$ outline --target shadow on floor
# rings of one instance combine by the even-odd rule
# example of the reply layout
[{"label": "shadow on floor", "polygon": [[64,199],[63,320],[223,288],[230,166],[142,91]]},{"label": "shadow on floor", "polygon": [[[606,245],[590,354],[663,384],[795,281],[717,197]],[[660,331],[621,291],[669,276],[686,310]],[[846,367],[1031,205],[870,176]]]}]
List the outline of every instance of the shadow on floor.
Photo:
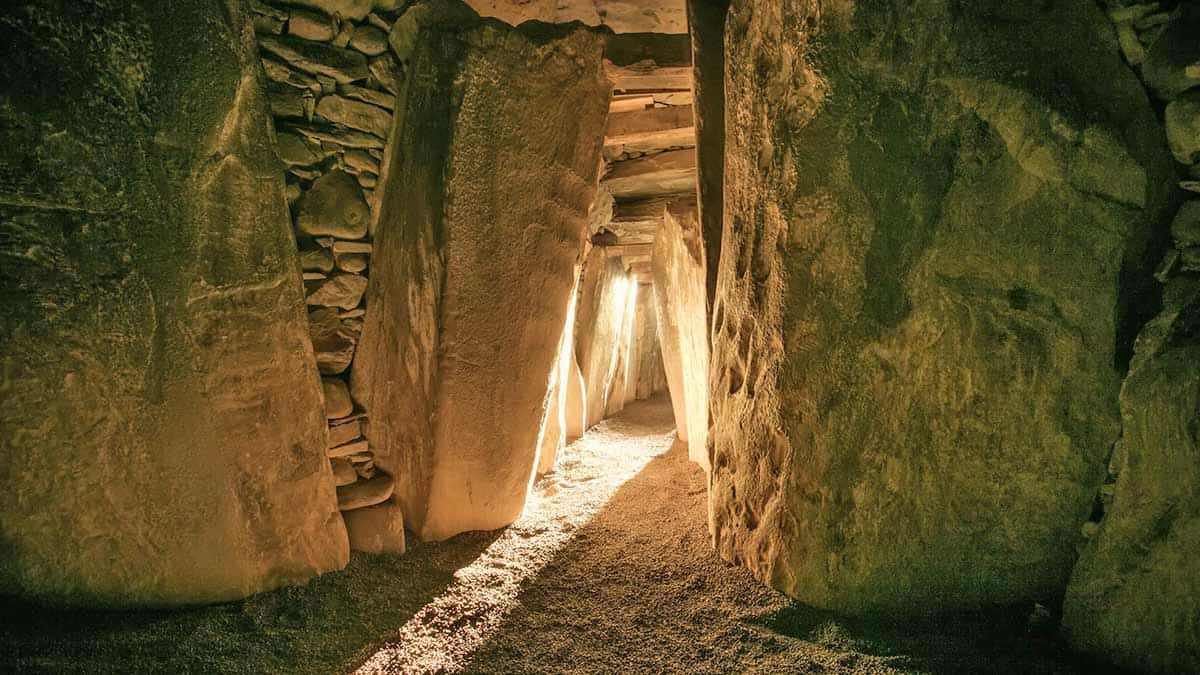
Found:
[{"label": "shadow on floor", "polygon": [[407,555],[399,557],[355,554],[345,571],[316,578],[306,587],[281,589],[236,602],[188,609],[145,611],[68,611],[47,609],[8,598],[0,598],[0,672],[93,673],[332,673],[348,671],[393,635],[401,625],[452,582],[455,571],[471,563],[499,534],[469,533],[439,544],[414,544]]},{"label": "shadow on floor", "polygon": [[995,673],[1086,673],[1109,672],[1073,657],[1052,635],[1027,631],[1028,608],[891,620],[887,618],[848,618],[797,604],[757,583],[745,570],[720,561],[711,549],[707,528],[705,476],[679,446],[655,459],[621,489],[521,592],[520,603],[497,633],[470,659],[468,673],[592,673],[599,672],[710,673],[852,672]]}]

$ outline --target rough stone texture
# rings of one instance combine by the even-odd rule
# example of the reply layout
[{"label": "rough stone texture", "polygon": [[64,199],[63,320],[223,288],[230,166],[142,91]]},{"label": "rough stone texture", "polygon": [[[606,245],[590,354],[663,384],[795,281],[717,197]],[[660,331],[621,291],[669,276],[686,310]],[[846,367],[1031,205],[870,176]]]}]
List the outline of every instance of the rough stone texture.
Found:
[{"label": "rough stone texture", "polygon": [[318,178],[309,190],[304,193],[297,204],[295,222],[298,232],[311,236],[332,236],[344,239],[360,239],[367,235],[370,219],[370,211],[357,182],[353,176],[343,171],[334,170]]},{"label": "rough stone texture", "polygon": [[653,252],[652,267],[657,305],[659,338],[663,363],[675,413],[678,440],[688,444],[688,457],[708,470],[709,460],[707,445],[708,415],[708,378],[709,368],[705,263],[699,223],[693,210],[674,213],[665,209],[663,223],[656,238]]},{"label": "rough stone texture", "polygon": [[[627,400],[642,400],[667,389],[667,382],[659,340],[657,322],[657,300],[653,287],[645,285],[639,290],[638,303],[638,326],[635,330],[636,337],[635,348],[637,356],[636,364],[630,364],[634,374],[631,377],[632,388],[627,390]],[[707,375],[702,376],[702,386],[707,387]],[[708,336],[704,332],[700,337],[706,341]]]},{"label": "rough stone texture", "polygon": [[361,329],[361,320],[355,319],[341,320],[337,308],[322,308],[309,313],[309,328],[317,365],[320,372],[326,375],[335,375],[346,371],[352,361]]},{"label": "rough stone texture", "polygon": [[1171,223],[1171,234],[1179,246],[1195,246],[1200,245],[1200,199],[1184,202]]},{"label": "rough stone texture", "polygon": [[344,380],[332,378],[323,378],[322,383],[327,419],[333,419],[344,418],[353,413],[354,406]]},{"label": "rough stone texture", "polygon": [[364,508],[385,502],[392,496],[395,484],[391,476],[383,474],[371,479],[358,482],[337,488],[338,507],[344,512]]},{"label": "rough stone texture", "polygon": [[1190,276],[1175,279],[1167,289],[1163,313],[1146,326],[1138,340],[1137,352],[1121,392],[1123,433],[1112,463],[1119,476],[1111,506],[1075,568],[1064,604],[1064,626],[1074,646],[1134,670],[1173,673],[1200,671],[1200,509],[1200,440],[1197,436],[1200,417],[1200,278]]},{"label": "rough stone texture", "polygon": [[624,323],[623,319],[627,304],[628,290],[631,283],[620,260],[616,258],[606,258],[604,248],[593,248],[583,268],[579,305],[576,321],[576,340],[575,351],[582,377],[584,389],[585,430],[605,418],[607,396],[615,373],[617,357],[617,346]]},{"label": "rough stone texture", "polygon": [[1150,87],[1161,100],[1170,101],[1189,88],[1200,86],[1200,69],[1194,68],[1200,61],[1200,40],[1195,36],[1200,35],[1200,6],[1192,2],[1184,2],[1178,9],[1178,16],[1169,23],[1166,30],[1149,48],[1146,61],[1142,64],[1141,73],[1146,85]]},{"label": "rough stone texture", "polygon": [[465,0],[480,16],[495,17],[513,26],[528,21],[540,21],[548,23],[566,23],[578,21],[590,26],[606,26],[616,33],[656,33],[679,34],[687,33],[686,0],[526,0],[520,3],[509,0]]},{"label": "rough stone texture", "polygon": [[630,360],[634,327],[636,320],[636,307],[639,285],[634,278],[628,277],[625,302],[614,348],[614,356],[611,376],[606,387],[604,401],[603,418],[613,417],[625,407],[627,383],[630,372]]},{"label": "rough stone texture", "polygon": [[380,504],[347,512],[343,514],[351,548],[357,551],[371,553],[404,554],[406,549],[402,507],[392,499]]},{"label": "rough stone texture", "polygon": [[1200,87],[1187,92],[1167,105],[1165,112],[1165,120],[1168,142],[1174,156],[1178,162],[1191,165],[1200,161]]},{"label": "rough stone texture", "polygon": [[351,310],[358,306],[368,285],[367,277],[355,274],[338,274],[317,283],[305,300],[308,305],[327,307],[339,307],[346,310]]},{"label": "rough stone texture", "polygon": [[294,36],[282,36],[278,37],[260,36],[260,46],[267,52],[298,69],[315,76],[329,77],[340,83],[348,83],[367,78],[369,72],[366,57],[361,53],[318,42],[314,42]]},{"label": "rough stone texture", "polygon": [[368,436],[380,467],[398,477],[397,494],[410,528],[423,540],[440,540],[466,530],[499,528],[519,516],[533,473],[548,381],[571,290],[572,272],[596,179],[609,89],[601,66],[601,37],[580,28],[507,29],[494,22],[461,30],[431,20],[413,45],[391,144],[396,184],[381,186],[383,199],[376,236],[366,324],[352,373],[354,392],[372,418]]},{"label": "rough stone texture", "polygon": [[391,123],[391,113],[384,109],[371,104],[335,95],[329,95],[321,98],[316,107],[317,114],[332,122],[354,129],[371,133],[382,138],[386,136]]},{"label": "rough stone texture", "polygon": [[1171,162],[1146,95],[1121,59],[1106,19],[1091,1],[986,3],[923,2],[823,3],[818,17],[807,2],[734,0],[726,30],[725,226],[713,319],[711,523],[718,551],[779,589],[812,605],[848,610],[955,607],[1047,600],[1062,592],[1117,431],[1117,373],[1136,327],[1135,282],[1147,278],[1142,237],[1161,230]]},{"label": "rough stone texture", "polygon": [[0,325],[0,355],[5,373],[0,402],[0,591],[57,603],[117,606],[174,605],[228,600],[309,578],[347,564],[347,536],[335,509],[333,477],[323,454],[326,433],[280,167],[274,155],[251,23],[235,3],[95,2],[65,11],[59,2],[25,2],[0,9],[4,74],[0,76],[0,135],[7,155],[0,174],[0,291],[5,309]]},{"label": "rough stone texture", "polygon": [[329,15],[339,14],[343,19],[363,20],[371,11],[395,11],[405,4],[404,0],[288,0],[289,4],[304,6],[320,10]]},{"label": "rough stone texture", "polygon": [[584,381],[575,354],[574,343],[568,355],[569,361],[569,370],[565,384],[564,421],[565,441],[569,442],[583,436],[586,429],[586,394]]}]

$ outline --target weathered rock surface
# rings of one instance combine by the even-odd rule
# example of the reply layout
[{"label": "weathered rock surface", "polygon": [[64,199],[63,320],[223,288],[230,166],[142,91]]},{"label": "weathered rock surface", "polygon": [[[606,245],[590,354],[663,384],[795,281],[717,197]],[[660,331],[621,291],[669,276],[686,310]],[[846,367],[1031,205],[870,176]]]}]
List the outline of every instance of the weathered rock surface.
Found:
[{"label": "weathered rock surface", "polygon": [[1178,162],[1191,165],[1200,161],[1200,87],[1184,94],[1167,105],[1165,111],[1165,120],[1168,142],[1174,156]]},{"label": "weathered rock surface", "polygon": [[5,10],[6,34],[0,49],[6,68],[0,87],[0,137],[8,155],[0,179],[0,290],[5,310],[0,322],[0,351],[5,373],[0,399],[0,532],[0,592],[56,603],[115,606],[159,606],[224,601],[296,582],[347,564],[347,537],[336,511],[332,476],[323,452],[325,429],[282,182],[273,148],[250,21],[233,2],[228,16],[218,3],[164,3],[147,1],[89,3],[86,10],[63,12],[53,3],[23,3],[17,12]]},{"label": "weathered rock surface", "polygon": [[344,372],[349,366],[353,358],[361,328],[361,320],[357,319],[342,320],[336,308],[320,308],[309,313],[309,329],[318,368],[321,373],[327,375],[335,375]]},{"label": "weathered rock surface", "polygon": [[368,285],[367,277],[355,274],[337,274],[323,281],[319,282],[306,299],[307,304],[316,306],[331,307],[338,307],[348,310],[353,309],[358,306]]},{"label": "weathered rock surface", "polygon": [[705,261],[699,223],[694,211],[686,210],[677,214],[665,209],[663,223],[655,240],[652,268],[657,305],[659,342],[675,415],[678,440],[688,444],[688,457],[708,470],[709,464],[707,445],[708,415],[708,338]]},{"label": "weathered rock surface", "polygon": [[1134,670],[1173,673],[1200,671],[1200,491],[1200,442],[1195,431],[1200,427],[1200,342],[1195,331],[1200,322],[1200,280],[1193,276],[1176,278],[1167,289],[1163,313],[1146,326],[1137,342],[1137,352],[1121,392],[1123,432],[1113,463],[1118,476],[1111,509],[1105,513],[1098,533],[1088,544],[1073,572],[1064,605],[1064,627],[1075,647]]},{"label": "weathered rock surface", "polygon": [[583,378],[575,355],[574,344],[568,355],[568,371],[565,382],[564,411],[564,425],[565,441],[570,442],[583,436],[586,430],[586,393]]},{"label": "weathered rock surface", "polygon": [[322,378],[323,393],[327,419],[334,419],[346,417],[353,413],[354,407],[346,384],[343,380],[334,378]]},{"label": "weathered rock surface", "polygon": [[351,461],[341,458],[335,458],[330,460],[331,467],[334,477],[335,485],[339,487],[352,484],[358,480],[358,476]]},{"label": "weathered rock surface", "polygon": [[1185,202],[1178,211],[1171,224],[1171,233],[1178,245],[1183,247],[1200,245],[1200,199]]},{"label": "weathered rock surface", "polygon": [[293,4],[320,10],[326,14],[331,15],[337,14],[346,19],[362,20],[373,11],[393,11],[399,9],[405,4],[403,0],[289,0],[289,4]]},{"label": "weathered rock surface", "polygon": [[351,548],[357,551],[373,553],[403,554],[406,549],[403,514],[401,506],[393,500],[389,500],[377,505],[345,512],[343,514]]},{"label": "weathered rock surface", "polygon": [[349,83],[366,78],[369,74],[366,57],[359,52],[345,49],[288,35],[279,37],[261,36],[260,43],[262,49],[284,62],[311,75],[328,77],[340,83]]},{"label": "weathered rock surface", "polygon": [[372,418],[368,434],[379,468],[398,477],[397,497],[410,528],[423,540],[440,540],[466,530],[496,528],[512,522],[521,512],[533,472],[546,388],[569,300],[574,266],[595,181],[609,89],[601,66],[601,38],[579,27],[525,32],[492,24],[456,30],[449,26],[426,26],[408,58],[409,73],[397,108],[406,111],[391,139],[395,184],[380,185],[382,201],[374,247],[366,324],[352,371],[353,391]]},{"label": "weathered rock surface", "polygon": [[391,476],[381,474],[369,480],[360,481],[353,484],[337,488],[338,507],[344,512],[371,506],[387,501],[394,491],[394,482]]},{"label": "weathered rock surface", "polygon": [[380,137],[386,137],[390,127],[392,115],[386,110],[371,104],[358,101],[336,95],[329,95],[321,98],[316,107],[316,112],[326,119],[350,128],[368,132]]},{"label": "weathered rock surface", "polygon": [[617,258],[607,258],[602,248],[593,248],[587,259],[581,279],[581,291],[575,329],[576,341],[575,349],[584,387],[585,430],[604,419],[607,406],[607,398],[616,370],[617,344],[621,336],[631,281],[626,276],[623,263]]},{"label": "weathered rock surface", "polygon": [[363,196],[361,188],[353,176],[343,171],[334,170],[318,178],[309,190],[303,194],[297,205],[295,219],[296,228],[300,233],[311,236],[327,235],[345,239],[360,239],[367,235],[370,221],[370,210]]},{"label": "weathered rock surface", "polygon": [[1200,86],[1200,68],[1195,68],[1200,61],[1200,42],[1196,36],[1200,34],[1200,5],[1184,1],[1177,10],[1179,15],[1167,25],[1166,31],[1149,47],[1146,61],[1142,64],[1141,73],[1145,82],[1161,100],[1172,100],[1190,88]]},{"label": "weathered rock surface", "polygon": [[528,21],[540,21],[548,23],[566,23],[578,21],[591,26],[603,25],[618,33],[653,33],[682,34],[688,31],[685,0],[526,0],[520,3],[509,0],[465,0],[480,16],[495,17],[513,26]]},{"label": "weathered rock surface", "polygon": [[718,551],[774,586],[811,605],[848,610],[957,607],[1051,599],[1064,589],[1118,426],[1116,373],[1137,324],[1136,282],[1146,278],[1144,238],[1162,226],[1172,165],[1147,96],[1120,57],[1105,18],[1093,2],[922,3],[920,11],[899,0],[824,5],[818,16],[807,2],[733,0],[726,33],[726,121],[725,138],[725,227],[713,320],[711,522]]}]

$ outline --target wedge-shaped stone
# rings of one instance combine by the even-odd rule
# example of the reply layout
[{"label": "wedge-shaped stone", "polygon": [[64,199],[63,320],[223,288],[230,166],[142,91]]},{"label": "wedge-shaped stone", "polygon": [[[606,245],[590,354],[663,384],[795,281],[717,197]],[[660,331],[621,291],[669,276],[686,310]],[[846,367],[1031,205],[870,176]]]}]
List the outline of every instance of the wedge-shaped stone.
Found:
[{"label": "wedge-shaped stone", "polygon": [[366,57],[358,52],[285,35],[277,37],[261,36],[259,42],[264,51],[300,70],[313,75],[330,77],[340,83],[349,83],[366,79],[369,75]]},{"label": "wedge-shaped stone", "polygon": [[317,114],[330,121],[357,130],[364,131],[383,138],[387,136],[390,127],[392,115],[387,111],[371,104],[353,100],[336,95],[323,96],[317,103],[316,108]]}]

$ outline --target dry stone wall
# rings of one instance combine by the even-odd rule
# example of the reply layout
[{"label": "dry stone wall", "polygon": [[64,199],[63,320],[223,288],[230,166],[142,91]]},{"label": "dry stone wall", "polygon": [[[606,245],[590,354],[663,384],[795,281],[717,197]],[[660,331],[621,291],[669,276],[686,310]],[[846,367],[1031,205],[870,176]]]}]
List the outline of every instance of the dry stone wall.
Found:
[{"label": "dry stone wall", "polygon": [[1150,279],[1148,252],[1152,234],[1169,218],[1171,161],[1150,101],[1123,61],[1107,19],[1092,1],[987,3],[927,2],[822,2],[733,0],[726,27],[724,232],[713,317],[711,522],[718,551],[779,589],[814,605],[846,610],[963,608],[993,603],[1052,602],[1064,589],[1119,426],[1118,395],[1122,362],[1137,326],[1129,297]]},{"label": "dry stone wall", "polygon": [[1173,180],[1187,197],[1171,222],[1169,247],[1156,276],[1163,285],[1162,311],[1142,329],[1120,397],[1123,431],[1109,464],[1109,478],[1101,489],[1093,515],[1083,527],[1084,545],[1069,585],[1064,606],[1064,625],[1075,647],[1134,669],[1167,673],[1200,671],[1200,522],[1200,313],[1200,106],[1200,5],[1110,2],[1108,12],[1124,56],[1163,111],[1166,140],[1179,169]]},{"label": "dry stone wall", "polygon": [[[322,382],[329,433],[327,456],[337,485],[339,507],[344,512],[371,507],[370,516],[355,517],[349,532],[353,549],[404,551],[402,512],[392,495],[395,479],[380,467],[363,432],[369,421],[350,393],[347,381],[362,330],[378,206],[377,187],[388,178],[384,162],[403,70],[389,43],[397,3],[338,0],[312,0],[302,3],[277,3],[252,0],[249,5],[254,14],[270,109],[275,119],[275,145],[287,172],[287,192],[305,285],[309,332]],[[383,526],[379,533],[369,534],[371,525]]]}]

